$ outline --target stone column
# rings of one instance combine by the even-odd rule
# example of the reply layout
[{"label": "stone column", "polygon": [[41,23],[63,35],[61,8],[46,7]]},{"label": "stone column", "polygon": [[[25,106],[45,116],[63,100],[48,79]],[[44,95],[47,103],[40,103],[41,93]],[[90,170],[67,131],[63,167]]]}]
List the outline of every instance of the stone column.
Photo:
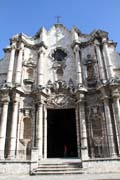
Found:
[{"label": "stone column", "polygon": [[76,45],[74,49],[76,62],[77,76],[77,82],[78,84],[82,84],[82,75],[81,64],[80,55],[79,54],[80,50],[78,45]]},{"label": "stone column", "polygon": [[81,150],[80,147],[81,149],[80,144],[80,124],[79,117],[78,112],[79,114],[79,108],[77,104],[75,112],[76,116],[76,127],[77,141],[77,145],[78,157],[81,158]]},{"label": "stone column", "polygon": [[86,160],[89,159],[88,152],[88,148],[87,133],[86,123],[85,116],[85,108],[84,99],[84,95],[80,95],[83,97],[80,97],[79,108],[80,123],[80,127],[81,139],[81,156],[82,160]]},{"label": "stone column", "polygon": [[8,71],[7,78],[7,82],[11,84],[12,83],[13,73],[14,67],[15,53],[16,44],[15,41],[12,45],[11,49],[11,53],[9,63]]},{"label": "stone column", "polygon": [[103,82],[106,81],[105,70],[105,69],[103,61],[101,54],[100,48],[99,45],[96,45],[95,47],[98,61],[99,66],[100,78]]},{"label": "stone column", "polygon": [[103,40],[103,51],[104,59],[106,67],[106,68],[108,79],[112,79],[114,76],[113,70],[112,65],[113,67],[111,59],[109,52],[108,44],[107,44],[106,40]]},{"label": "stone column", "polygon": [[116,139],[117,137],[118,152],[120,156],[120,108],[119,95],[118,96],[116,95],[114,96],[113,97],[113,109],[115,121],[116,137],[117,135]]},{"label": "stone column", "polygon": [[32,109],[32,148],[36,147],[35,146],[36,139],[34,138],[36,137],[35,134],[36,129],[35,128],[35,112],[36,114],[35,109]]},{"label": "stone column", "polygon": [[16,97],[13,104],[13,112],[12,119],[11,130],[10,139],[9,154],[9,158],[11,159],[15,159],[16,154],[16,150],[17,138],[17,127],[18,123],[17,125],[18,121],[18,112],[19,98],[20,95],[18,94],[16,94]]},{"label": "stone column", "polygon": [[114,139],[114,135],[112,126],[112,122],[109,106],[109,101],[107,97],[104,97],[103,103],[104,101],[105,116],[106,120],[107,132],[109,147],[110,157],[112,157],[116,156],[115,146]]},{"label": "stone column", "polygon": [[44,47],[40,47],[39,52],[38,65],[38,85],[43,86],[43,82],[44,83],[43,81],[44,69],[44,59],[45,61],[44,57],[45,51]]},{"label": "stone column", "polygon": [[20,84],[21,82],[21,78],[22,64],[22,58],[24,45],[25,44],[21,43],[19,48],[19,52],[17,62],[16,73],[15,82],[16,84]]},{"label": "stone column", "polygon": [[47,110],[45,106],[44,108],[44,159],[48,158],[47,157]]},{"label": "stone column", "polygon": [[6,139],[6,135],[7,123],[8,111],[8,107],[9,101],[4,101],[6,102],[3,102],[2,114],[1,118],[0,131],[0,159],[4,159],[5,144]]},{"label": "stone column", "polygon": [[38,154],[38,158],[39,160],[43,158],[43,105],[41,102],[38,106],[38,110],[37,125],[37,140]]}]

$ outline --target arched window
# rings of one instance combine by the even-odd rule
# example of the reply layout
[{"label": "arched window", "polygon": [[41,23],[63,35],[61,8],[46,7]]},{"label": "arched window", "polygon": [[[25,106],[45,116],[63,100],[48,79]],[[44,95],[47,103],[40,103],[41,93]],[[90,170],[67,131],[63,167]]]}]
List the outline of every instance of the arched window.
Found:
[{"label": "arched window", "polygon": [[63,69],[62,68],[58,68],[60,69],[56,69],[58,70],[56,71],[58,79],[62,79],[63,75]]},{"label": "arched window", "polygon": [[33,69],[32,68],[28,68],[27,71],[28,79],[33,79]]}]

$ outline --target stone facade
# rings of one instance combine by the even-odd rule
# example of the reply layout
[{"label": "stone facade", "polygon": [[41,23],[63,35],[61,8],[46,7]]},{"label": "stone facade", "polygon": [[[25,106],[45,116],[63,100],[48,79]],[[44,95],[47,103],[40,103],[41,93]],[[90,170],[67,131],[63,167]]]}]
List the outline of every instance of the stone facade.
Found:
[{"label": "stone facade", "polygon": [[[108,39],[108,33],[101,30],[96,30],[89,34],[83,34],[75,27],[69,30],[61,24],[56,24],[48,31],[42,27],[32,38],[22,33],[14,36],[10,39],[10,45],[4,49],[5,54],[4,58],[0,62],[0,157],[1,163],[6,162],[6,167],[14,161],[17,163],[24,161],[27,165],[32,162],[37,162],[48,158],[48,149],[47,145],[51,143],[48,137],[48,112],[54,110],[66,110],[63,115],[68,109],[75,112],[74,120],[76,128],[77,157],[85,166],[96,166],[97,162],[106,164],[113,159],[119,162],[120,150],[120,77],[120,58],[119,53],[116,52],[116,43]],[[73,157],[73,155],[69,155],[69,158]]]}]

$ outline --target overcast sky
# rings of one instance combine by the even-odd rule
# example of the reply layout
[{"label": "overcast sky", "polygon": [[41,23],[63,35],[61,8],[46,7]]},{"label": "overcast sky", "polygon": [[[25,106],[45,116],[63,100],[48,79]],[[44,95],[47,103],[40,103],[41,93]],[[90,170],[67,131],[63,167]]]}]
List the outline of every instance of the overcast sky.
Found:
[{"label": "overcast sky", "polygon": [[0,59],[4,56],[3,50],[2,49],[6,47],[9,43],[9,38],[14,35],[22,32],[28,35],[32,36],[39,30],[42,25],[48,30],[52,25],[56,23],[56,16],[61,16],[60,22],[65,25],[70,30],[72,26],[76,26],[84,33],[89,33],[95,29],[101,29],[109,32],[109,38],[118,43],[117,48],[120,52],[120,0],[0,0]]}]

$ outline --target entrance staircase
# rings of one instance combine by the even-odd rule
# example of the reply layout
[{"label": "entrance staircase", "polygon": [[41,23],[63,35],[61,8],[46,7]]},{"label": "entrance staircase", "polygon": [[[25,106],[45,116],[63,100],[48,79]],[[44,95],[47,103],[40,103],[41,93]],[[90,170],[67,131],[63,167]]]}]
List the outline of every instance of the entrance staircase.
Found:
[{"label": "entrance staircase", "polygon": [[80,163],[80,159],[63,159],[65,160],[61,159],[47,159],[43,161],[41,161],[38,163],[38,167],[32,170],[31,175],[52,175],[69,174],[80,174],[84,173],[81,162]]}]

